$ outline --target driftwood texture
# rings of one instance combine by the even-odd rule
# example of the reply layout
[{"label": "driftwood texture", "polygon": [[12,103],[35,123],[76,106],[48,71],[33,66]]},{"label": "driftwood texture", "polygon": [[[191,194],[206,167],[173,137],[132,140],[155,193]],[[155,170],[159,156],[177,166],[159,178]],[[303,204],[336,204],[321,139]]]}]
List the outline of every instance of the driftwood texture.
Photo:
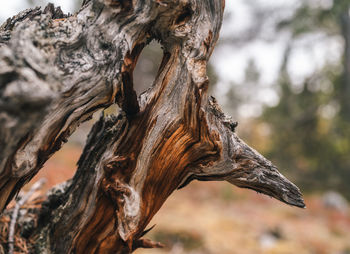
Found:
[{"label": "driftwood texture", "polygon": [[[80,123],[90,118],[95,111],[117,103],[121,110],[118,115],[102,116],[92,129],[78,164],[78,169],[73,179],[51,190],[33,209],[23,209],[17,222],[16,233],[30,253],[129,253],[140,247],[158,247],[162,245],[142,238],[147,232],[146,228],[151,219],[174,190],[185,186],[193,180],[224,180],[240,187],[252,189],[271,196],[288,204],[305,207],[299,189],[279,173],[274,165],[238,138],[234,131],[237,124],[221,111],[214,98],[207,95],[209,82],[206,73],[206,66],[219,35],[224,9],[224,0],[85,0],[82,9],[76,14],[68,17],[52,5],[48,5],[43,12],[38,8],[25,11],[8,20],[0,29],[0,208],[3,213],[1,228],[5,229],[11,215],[11,209],[4,210],[22,186],[34,176],[53,153],[58,150]],[[133,88],[133,69],[142,50],[151,40],[157,40],[163,45],[164,55],[160,68],[152,87],[138,98]],[[0,233],[0,245],[5,252],[8,248]]]}]

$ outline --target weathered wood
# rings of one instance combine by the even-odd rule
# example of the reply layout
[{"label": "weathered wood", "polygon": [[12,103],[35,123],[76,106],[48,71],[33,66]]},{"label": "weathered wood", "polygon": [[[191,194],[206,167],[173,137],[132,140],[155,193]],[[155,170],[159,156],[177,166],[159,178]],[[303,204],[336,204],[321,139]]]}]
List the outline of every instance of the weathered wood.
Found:
[{"label": "weathered wood", "polygon": [[[3,209],[24,184],[36,174],[46,160],[54,153],[81,122],[89,118],[97,109],[106,107],[116,102],[122,110],[119,115],[106,117],[102,115],[91,131],[73,179],[50,191],[39,209],[28,210],[23,216],[20,235],[27,243],[31,252],[38,253],[129,253],[140,247],[158,247],[162,245],[142,238],[151,219],[174,190],[185,186],[193,180],[225,180],[240,187],[253,189],[295,206],[305,207],[298,188],[281,175],[271,163],[237,137],[234,131],[237,124],[221,111],[214,98],[207,96],[209,82],[206,73],[206,65],[218,38],[224,10],[224,0],[86,0],[81,10],[73,16],[65,17],[61,11],[50,5],[42,12],[38,9],[27,11],[8,21],[0,30],[0,144],[2,152],[0,156],[0,209]],[[152,40],[157,40],[163,45],[164,55],[159,71],[152,87],[138,98],[133,88],[132,73],[142,48]],[[4,216],[11,212],[6,209]]]}]

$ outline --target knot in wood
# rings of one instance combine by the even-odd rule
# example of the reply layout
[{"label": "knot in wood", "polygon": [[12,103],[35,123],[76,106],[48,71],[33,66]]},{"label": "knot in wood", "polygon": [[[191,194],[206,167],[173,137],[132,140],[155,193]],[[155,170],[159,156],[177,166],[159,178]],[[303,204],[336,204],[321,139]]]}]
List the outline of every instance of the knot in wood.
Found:
[{"label": "knot in wood", "polygon": [[228,118],[223,121],[222,121],[225,126],[229,128],[232,132],[235,132],[236,127],[238,126],[238,122],[236,121],[234,121],[230,118],[232,117]]},{"label": "knot in wood", "polygon": [[109,160],[104,166],[104,170],[107,176],[110,177],[110,175],[118,171],[119,170],[127,168],[129,163],[130,159],[129,157],[121,156],[116,156]]},{"label": "knot in wood", "polygon": [[131,192],[127,185],[121,181],[117,179],[106,179],[106,178],[102,180],[102,187],[105,193],[112,199],[111,201],[122,205],[125,201],[124,195],[125,196],[130,196]]}]

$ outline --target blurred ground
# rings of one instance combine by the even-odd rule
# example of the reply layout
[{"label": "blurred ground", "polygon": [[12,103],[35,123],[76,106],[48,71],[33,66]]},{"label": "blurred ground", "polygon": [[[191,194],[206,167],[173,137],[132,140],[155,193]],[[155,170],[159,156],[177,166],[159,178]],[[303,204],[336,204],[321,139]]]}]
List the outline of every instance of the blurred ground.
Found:
[{"label": "blurred ground", "polygon": [[[171,196],[152,221],[149,226],[156,224],[155,228],[146,236],[152,239],[161,242],[167,246],[160,250],[136,250],[137,254],[185,253],[200,254],[227,254],[251,254],[256,253],[297,254],[350,254],[350,211],[348,207],[343,209],[327,208],[322,200],[321,195],[306,196],[307,209],[294,208],[267,197],[248,190],[239,189],[226,183],[194,182],[182,190],[177,191]],[[42,177],[47,178],[46,190],[52,186],[73,176],[81,150],[80,146],[67,144],[49,160],[32,182]]]}]

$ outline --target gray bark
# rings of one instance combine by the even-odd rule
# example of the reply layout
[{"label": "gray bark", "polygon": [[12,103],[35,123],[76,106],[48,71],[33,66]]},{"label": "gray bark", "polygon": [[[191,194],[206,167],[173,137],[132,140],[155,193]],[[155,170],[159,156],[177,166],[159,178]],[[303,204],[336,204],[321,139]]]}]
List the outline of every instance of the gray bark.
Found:
[{"label": "gray bark", "polygon": [[[103,115],[91,130],[74,178],[49,192],[43,200],[39,208],[24,210],[18,222],[17,237],[25,243],[29,253],[129,253],[140,247],[158,247],[162,245],[142,238],[147,232],[146,228],[151,219],[174,190],[185,186],[193,180],[225,180],[240,187],[253,189],[295,206],[305,207],[298,188],[281,175],[273,164],[243,142],[234,132],[237,123],[221,111],[214,98],[207,96],[209,83],[206,73],[206,66],[219,35],[224,9],[224,1],[214,0],[86,0],[78,14],[68,17],[50,4],[44,11],[36,9],[26,11],[7,21],[0,29],[0,125],[0,210],[4,209],[21,187],[33,177],[52,154],[58,150],[80,123],[90,118],[95,111],[115,103],[122,109],[120,114],[107,117]],[[142,50],[152,40],[158,40],[163,46],[164,56],[153,86],[138,98],[133,88],[133,69]],[[3,227],[11,213],[10,209],[3,211]],[[7,244],[0,242],[5,250]]]}]

